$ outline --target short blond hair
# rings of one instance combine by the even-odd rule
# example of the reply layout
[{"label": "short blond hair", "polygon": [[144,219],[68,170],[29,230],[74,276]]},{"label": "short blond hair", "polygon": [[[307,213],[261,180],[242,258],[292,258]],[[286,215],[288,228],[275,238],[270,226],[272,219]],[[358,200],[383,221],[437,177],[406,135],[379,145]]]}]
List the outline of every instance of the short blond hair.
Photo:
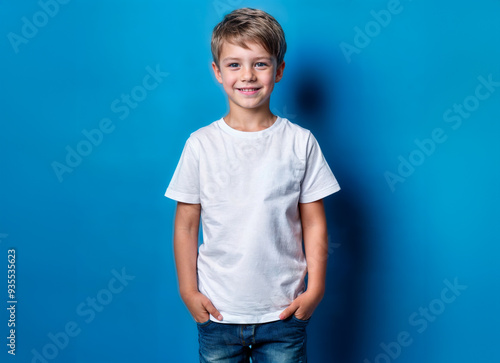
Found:
[{"label": "short blond hair", "polygon": [[269,14],[259,9],[245,8],[237,9],[226,15],[220,23],[215,26],[212,34],[211,45],[211,49],[214,62],[219,67],[219,59],[222,49],[223,43],[228,42],[242,47],[248,49],[247,42],[255,42],[259,44],[269,53],[276,58],[278,67],[284,60],[284,56],[287,48],[284,31],[276,19]]}]

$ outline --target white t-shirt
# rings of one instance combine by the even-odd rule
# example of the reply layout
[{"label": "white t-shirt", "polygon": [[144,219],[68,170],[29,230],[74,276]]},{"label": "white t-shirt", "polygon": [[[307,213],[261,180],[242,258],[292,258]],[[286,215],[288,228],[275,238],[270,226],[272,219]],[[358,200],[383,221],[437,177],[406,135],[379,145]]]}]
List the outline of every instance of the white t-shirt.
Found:
[{"label": "white t-shirt", "polygon": [[[165,195],[174,200],[187,203],[201,204],[203,242],[200,247],[197,262],[199,291],[208,297],[224,317],[222,323],[254,324],[279,320],[279,313],[288,306],[305,288],[306,262],[302,247],[302,232],[298,204],[316,201],[338,191],[340,187],[326,162],[318,144],[311,132],[279,116],[274,124],[268,128],[257,132],[244,132],[232,128],[221,119],[192,133],[186,143],[179,162]],[[218,321],[211,315],[211,321]]]}]

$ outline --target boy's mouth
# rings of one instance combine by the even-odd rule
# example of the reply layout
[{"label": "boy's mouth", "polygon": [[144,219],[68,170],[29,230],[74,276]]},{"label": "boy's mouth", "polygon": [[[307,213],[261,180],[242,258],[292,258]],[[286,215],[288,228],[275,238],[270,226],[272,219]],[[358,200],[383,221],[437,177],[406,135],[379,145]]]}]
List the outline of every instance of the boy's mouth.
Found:
[{"label": "boy's mouth", "polygon": [[238,90],[239,91],[244,94],[253,94],[257,92],[261,88],[237,88]]}]

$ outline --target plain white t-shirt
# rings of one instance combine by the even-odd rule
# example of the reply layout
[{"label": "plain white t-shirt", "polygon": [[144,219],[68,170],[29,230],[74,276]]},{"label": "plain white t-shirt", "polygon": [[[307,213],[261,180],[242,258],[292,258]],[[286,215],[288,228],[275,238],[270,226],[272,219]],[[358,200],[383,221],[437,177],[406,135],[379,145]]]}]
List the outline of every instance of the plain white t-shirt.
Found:
[{"label": "plain white t-shirt", "polygon": [[[305,288],[306,262],[302,247],[302,232],[298,204],[316,201],[338,191],[340,187],[326,162],[318,144],[311,132],[279,116],[272,126],[261,131],[245,132],[231,128],[222,118],[192,133],[186,143],[179,162],[165,195],[174,200],[186,203],[201,204],[203,242],[199,248],[197,266],[199,291],[208,297],[224,317],[222,323],[254,324],[279,320],[279,315]],[[211,321],[218,321],[211,315]]]}]

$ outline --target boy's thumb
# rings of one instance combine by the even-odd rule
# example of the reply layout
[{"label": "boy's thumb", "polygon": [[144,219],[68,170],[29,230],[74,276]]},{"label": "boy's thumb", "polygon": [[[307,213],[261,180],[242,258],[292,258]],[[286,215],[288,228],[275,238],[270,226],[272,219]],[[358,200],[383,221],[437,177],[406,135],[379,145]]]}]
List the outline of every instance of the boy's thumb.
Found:
[{"label": "boy's thumb", "polygon": [[215,317],[217,320],[221,321],[223,318],[219,311],[217,310],[211,302],[210,300],[207,300],[204,306],[208,313]]},{"label": "boy's thumb", "polygon": [[279,316],[279,319],[284,320],[286,319],[294,313],[296,309],[292,302],[292,304],[285,309]]}]

